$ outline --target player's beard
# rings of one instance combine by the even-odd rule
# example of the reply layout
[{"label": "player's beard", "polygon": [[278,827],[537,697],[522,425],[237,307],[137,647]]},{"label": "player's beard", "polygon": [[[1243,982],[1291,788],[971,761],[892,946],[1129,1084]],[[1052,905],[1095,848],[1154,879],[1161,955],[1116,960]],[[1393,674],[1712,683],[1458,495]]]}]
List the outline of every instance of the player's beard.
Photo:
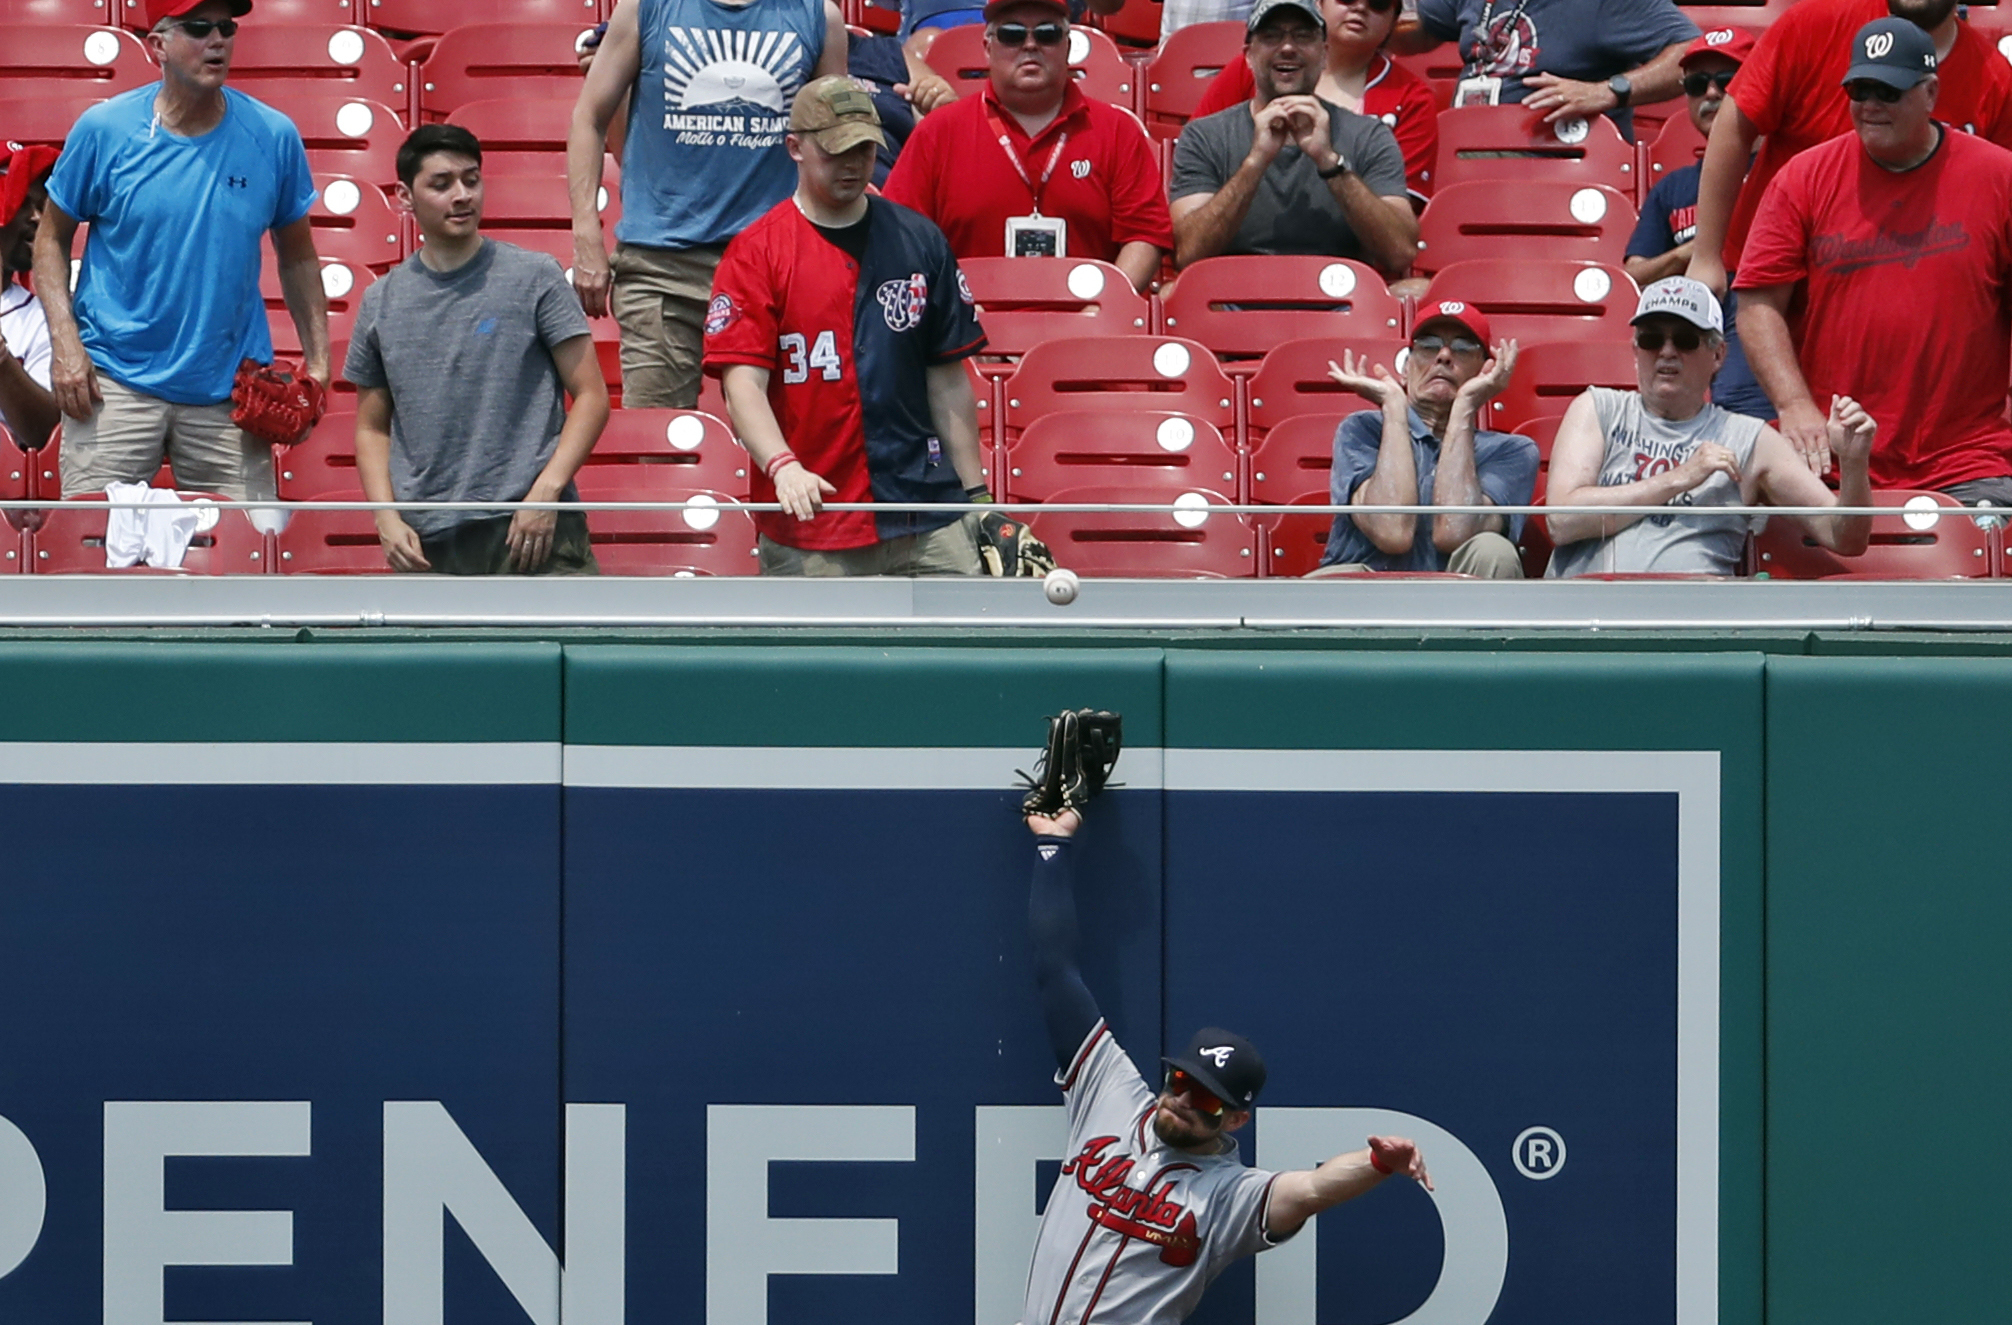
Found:
[{"label": "player's beard", "polygon": [[1176,1148],[1189,1148],[1209,1142],[1219,1134],[1219,1129],[1198,1125],[1191,1126],[1183,1122],[1178,1116],[1162,1105],[1156,1105],[1152,1122],[1155,1133],[1164,1144]]}]

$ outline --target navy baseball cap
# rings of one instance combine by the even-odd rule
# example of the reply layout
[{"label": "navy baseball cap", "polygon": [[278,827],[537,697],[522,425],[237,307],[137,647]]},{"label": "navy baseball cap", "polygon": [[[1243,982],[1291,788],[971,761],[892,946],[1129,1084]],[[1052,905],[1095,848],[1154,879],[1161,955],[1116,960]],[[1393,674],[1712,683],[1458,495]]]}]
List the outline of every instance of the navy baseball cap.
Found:
[{"label": "navy baseball cap", "polygon": [[1232,1108],[1246,1110],[1252,1107],[1266,1080],[1266,1067],[1256,1048],[1245,1038],[1218,1027],[1203,1027],[1181,1054],[1163,1059],[1165,1065],[1185,1072]]},{"label": "navy baseball cap", "polygon": [[1315,0],[1257,0],[1250,10],[1247,21],[1247,35],[1255,33],[1269,16],[1283,10],[1294,11],[1308,18],[1324,35],[1326,31],[1324,16]]},{"label": "navy baseball cap", "polygon": [[1937,59],[1933,39],[1912,21],[1889,17],[1872,21],[1859,29],[1852,42],[1851,64],[1841,83],[1848,84],[1861,80],[1875,81],[1903,91],[1912,88],[1937,70]]}]

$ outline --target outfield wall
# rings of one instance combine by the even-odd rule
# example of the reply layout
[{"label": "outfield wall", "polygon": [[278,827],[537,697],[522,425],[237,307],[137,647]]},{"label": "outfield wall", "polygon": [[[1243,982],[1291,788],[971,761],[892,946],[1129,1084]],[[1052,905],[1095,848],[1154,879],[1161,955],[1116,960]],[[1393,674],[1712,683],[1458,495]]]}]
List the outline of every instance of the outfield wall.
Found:
[{"label": "outfield wall", "polygon": [[2012,665],[1994,659],[1795,657],[1753,653],[1344,652],[1250,648],[822,645],[818,644],[0,644],[0,761],[17,819],[0,897],[0,1319],[32,1321],[613,1322],[1016,1321],[1036,1210],[1064,1156],[1025,942],[1026,841],[1008,785],[1033,756],[1045,712],[1082,703],[1124,711],[1128,750],[1082,846],[1084,966],[1118,1037],[1145,1068],[1204,1021],[1240,1028],[1267,1050],[1273,1078],[1244,1148],[1260,1164],[1301,1165],[1387,1129],[1424,1138],[1440,1191],[1384,1188],[1221,1280],[1196,1320],[1301,1325],[1969,1319],[2003,1316],[2005,1024],[2007,893],[1975,842],[1998,797],[1984,734],[2012,703]]}]

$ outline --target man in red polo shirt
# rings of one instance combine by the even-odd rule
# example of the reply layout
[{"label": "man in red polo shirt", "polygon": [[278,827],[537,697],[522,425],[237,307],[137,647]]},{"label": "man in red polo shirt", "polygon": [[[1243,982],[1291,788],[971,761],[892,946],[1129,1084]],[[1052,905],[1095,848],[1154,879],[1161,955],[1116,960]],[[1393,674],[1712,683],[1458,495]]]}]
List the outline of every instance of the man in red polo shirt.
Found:
[{"label": "man in red polo shirt", "polygon": [[994,0],[984,8],[990,80],[977,97],[965,97],[926,116],[907,140],[885,187],[884,196],[928,216],[945,232],[957,257],[1066,256],[1113,261],[1141,292],[1148,288],[1173,240],[1166,198],[1154,151],[1141,125],[1127,112],[1085,96],[1076,86],[1068,68],[1069,22],[1062,0]]},{"label": "man in red polo shirt", "polygon": [[1956,0],[1801,0],[1772,23],[1743,64],[1714,123],[1700,177],[1693,256],[1687,273],[1724,295],[1730,272],[1736,272],[1757,210],[1771,180],[1791,158],[1813,146],[1853,130],[1842,87],[1853,35],[1866,23],[1890,16],[1912,21],[1933,39],[1938,60],[1937,120],[2012,148],[2012,67],[1994,51],[1991,41],[1956,18]]}]

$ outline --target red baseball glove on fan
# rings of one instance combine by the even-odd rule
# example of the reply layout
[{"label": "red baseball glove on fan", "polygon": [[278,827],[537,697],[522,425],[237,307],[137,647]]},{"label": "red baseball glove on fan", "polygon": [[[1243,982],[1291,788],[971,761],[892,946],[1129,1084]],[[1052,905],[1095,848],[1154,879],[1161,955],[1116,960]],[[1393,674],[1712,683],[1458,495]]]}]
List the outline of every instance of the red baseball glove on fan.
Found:
[{"label": "red baseball glove on fan", "polygon": [[248,358],[241,361],[232,391],[233,423],[251,435],[277,446],[290,446],[302,440],[325,413],[325,393],[319,383],[302,372],[299,366],[278,358],[268,367]]}]

